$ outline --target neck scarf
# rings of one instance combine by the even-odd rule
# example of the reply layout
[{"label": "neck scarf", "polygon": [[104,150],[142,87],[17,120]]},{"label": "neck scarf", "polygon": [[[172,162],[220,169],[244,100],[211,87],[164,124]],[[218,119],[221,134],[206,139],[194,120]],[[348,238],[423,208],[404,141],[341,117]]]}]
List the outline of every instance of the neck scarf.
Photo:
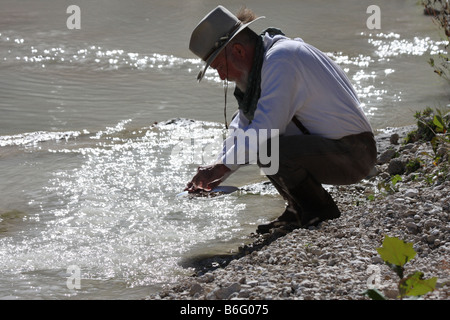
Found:
[{"label": "neck scarf", "polygon": [[265,53],[263,39],[265,34],[269,33],[270,36],[281,35],[285,35],[281,30],[274,28],[270,28],[265,30],[258,38],[255,48],[254,59],[251,70],[248,77],[246,91],[242,92],[239,88],[235,87],[234,95],[238,102],[239,108],[250,122],[253,120],[254,115],[261,92],[261,71]]}]

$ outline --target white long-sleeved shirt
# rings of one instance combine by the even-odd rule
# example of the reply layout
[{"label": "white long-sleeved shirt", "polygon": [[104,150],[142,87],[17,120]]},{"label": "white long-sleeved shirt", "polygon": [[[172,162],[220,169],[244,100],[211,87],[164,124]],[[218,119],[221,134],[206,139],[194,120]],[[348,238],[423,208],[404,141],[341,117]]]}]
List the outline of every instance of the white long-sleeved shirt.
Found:
[{"label": "white long-sleeved shirt", "polygon": [[261,74],[261,95],[251,124],[240,111],[230,124],[230,136],[225,140],[223,152],[219,155],[218,162],[224,164],[233,171],[237,170],[243,163],[236,163],[236,159],[248,159],[248,154],[257,155],[259,143],[233,143],[236,137],[242,136],[250,132],[258,134],[263,129],[277,129],[280,135],[294,135],[302,133],[292,121],[294,114],[313,135],[317,135],[332,139],[339,139],[345,136],[365,132],[372,132],[372,128],[361,107],[360,102],[354,89],[346,75],[339,66],[321,51],[299,38],[293,39],[278,35],[273,37],[266,34],[264,40],[265,56],[263,62]]}]

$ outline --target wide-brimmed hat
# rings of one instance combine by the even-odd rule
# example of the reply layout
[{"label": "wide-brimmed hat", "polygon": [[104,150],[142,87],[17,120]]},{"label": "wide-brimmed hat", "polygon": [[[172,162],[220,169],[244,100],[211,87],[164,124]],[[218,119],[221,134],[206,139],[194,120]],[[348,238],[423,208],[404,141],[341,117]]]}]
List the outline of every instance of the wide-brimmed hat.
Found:
[{"label": "wide-brimmed hat", "polygon": [[259,17],[247,23],[242,23],[236,16],[223,6],[219,5],[202,19],[192,33],[190,41],[189,48],[192,52],[206,62],[204,69],[197,75],[197,80],[201,81],[207,69],[217,56],[236,35],[257,20],[265,17]]}]

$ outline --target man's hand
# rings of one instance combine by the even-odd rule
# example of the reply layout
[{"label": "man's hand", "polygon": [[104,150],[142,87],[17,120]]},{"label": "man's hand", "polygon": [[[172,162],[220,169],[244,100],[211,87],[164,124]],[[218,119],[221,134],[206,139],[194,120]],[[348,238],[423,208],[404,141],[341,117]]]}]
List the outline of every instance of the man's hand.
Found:
[{"label": "man's hand", "polygon": [[191,181],[187,185],[185,191],[191,192],[195,192],[201,190],[210,191],[217,186],[228,177],[231,173],[229,168],[222,164],[216,164],[214,165],[199,167],[196,174]]}]

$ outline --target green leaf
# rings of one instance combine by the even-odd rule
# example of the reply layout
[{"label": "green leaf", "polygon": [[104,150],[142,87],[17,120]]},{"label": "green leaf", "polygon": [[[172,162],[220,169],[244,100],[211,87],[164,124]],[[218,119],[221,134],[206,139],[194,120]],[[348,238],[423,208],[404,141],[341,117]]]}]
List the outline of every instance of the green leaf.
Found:
[{"label": "green leaf", "polygon": [[362,293],[365,295],[366,295],[373,300],[387,300],[387,299],[379,290],[375,289],[369,289]]},{"label": "green leaf", "polygon": [[395,187],[395,186],[398,182],[402,181],[402,177],[399,175],[395,175],[391,180],[393,187]]},{"label": "green leaf", "polygon": [[442,119],[438,119],[441,117],[439,117],[436,115],[435,115],[433,120],[433,124],[440,130],[437,131],[442,132],[444,128],[443,122],[442,124]]},{"label": "green leaf", "polygon": [[437,278],[435,277],[428,279],[423,279],[424,273],[417,271],[410,275],[401,281],[399,285],[400,292],[402,296],[420,296],[434,290],[437,282]]},{"label": "green leaf", "polygon": [[414,249],[412,243],[407,243],[395,237],[385,236],[382,246],[383,247],[377,248],[378,253],[379,253],[381,258],[387,263],[397,266],[401,267],[407,262],[415,257],[416,253]]}]

